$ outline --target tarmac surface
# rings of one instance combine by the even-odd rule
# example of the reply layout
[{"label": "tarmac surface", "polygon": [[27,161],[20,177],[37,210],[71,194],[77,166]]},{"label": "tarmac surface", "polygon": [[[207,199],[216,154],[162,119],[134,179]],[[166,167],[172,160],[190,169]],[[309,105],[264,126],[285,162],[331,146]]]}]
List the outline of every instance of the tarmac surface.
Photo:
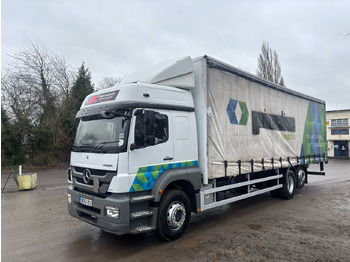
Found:
[{"label": "tarmac surface", "polygon": [[[67,209],[66,187],[67,189],[66,169],[53,169],[38,172],[38,187],[30,191],[18,191],[14,179],[10,179],[1,198],[1,261],[350,261],[350,160],[331,160],[326,167],[326,176],[309,176],[309,182],[302,190],[297,190],[292,200],[283,200],[271,197],[269,193],[214,209],[199,215],[192,215],[191,222],[184,236],[176,241],[168,243],[161,240],[153,233],[119,236],[111,234],[69,216]],[[2,173],[1,178],[2,188],[9,173]],[[318,165],[312,168],[317,171]]]}]

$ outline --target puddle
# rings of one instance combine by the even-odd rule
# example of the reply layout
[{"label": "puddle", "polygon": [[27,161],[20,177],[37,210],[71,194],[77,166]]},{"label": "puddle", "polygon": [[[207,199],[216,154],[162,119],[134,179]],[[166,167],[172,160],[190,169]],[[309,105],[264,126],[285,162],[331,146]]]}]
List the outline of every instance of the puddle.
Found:
[{"label": "puddle", "polygon": [[181,248],[187,248],[192,249],[198,247],[200,243],[200,240],[199,239],[195,239],[189,238],[190,239],[186,239],[182,241],[181,242],[179,245]]}]

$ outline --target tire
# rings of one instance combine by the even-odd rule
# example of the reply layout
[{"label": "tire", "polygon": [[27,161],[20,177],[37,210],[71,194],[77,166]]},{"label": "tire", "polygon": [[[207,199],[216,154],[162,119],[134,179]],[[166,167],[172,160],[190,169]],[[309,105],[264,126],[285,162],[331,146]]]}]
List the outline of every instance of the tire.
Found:
[{"label": "tire", "polygon": [[177,239],[182,236],[186,229],[189,223],[191,215],[191,206],[190,201],[187,195],[183,191],[177,190],[171,190],[166,192],[161,201],[158,213],[157,224],[157,233],[159,237],[167,241],[172,241]]},{"label": "tire", "polygon": [[289,169],[287,169],[284,174],[282,179],[283,187],[279,189],[278,190],[279,196],[283,199],[289,200],[289,199],[293,198],[296,186],[296,179],[293,170]]},{"label": "tire", "polygon": [[303,188],[306,182],[307,171],[306,170],[303,166],[299,166],[296,171],[296,188],[299,189]]}]

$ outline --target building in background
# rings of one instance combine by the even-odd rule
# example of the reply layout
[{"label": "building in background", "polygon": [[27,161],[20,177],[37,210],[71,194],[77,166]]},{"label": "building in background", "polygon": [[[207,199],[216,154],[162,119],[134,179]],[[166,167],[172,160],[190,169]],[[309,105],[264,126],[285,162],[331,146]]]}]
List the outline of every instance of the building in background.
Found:
[{"label": "building in background", "polygon": [[350,109],[344,110],[326,111],[327,127],[328,154],[329,157],[335,157],[350,158],[350,136],[349,132],[350,126],[349,127],[350,121]]}]

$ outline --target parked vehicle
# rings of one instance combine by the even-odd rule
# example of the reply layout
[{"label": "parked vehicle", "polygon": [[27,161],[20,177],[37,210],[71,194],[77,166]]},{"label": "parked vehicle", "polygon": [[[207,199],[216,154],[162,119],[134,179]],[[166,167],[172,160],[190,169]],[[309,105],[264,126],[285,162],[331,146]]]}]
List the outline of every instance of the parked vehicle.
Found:
[{"label": "parked vehicle", "polygon": [[204,56],[192,59],[188,57],[167,61],[126,76],[120,84],[108,89],[98,91],[86,97],[77,116],[80,121],[71,155],[71,166],[68,172],[68,208],[70,215],[105,230],[119,235],[130,233],[134,234],[156,230],[159,236],[169,241],[179,238],[187,228],[192,212],[197,213],[229,203],[268,192],[273,196],[289,199],[293,197],[296,188],[302,188],[308,181],[308,166],[312,163],[319,163],[321,172],[327,157],[325,102],[264,80],[211,57]]}]

